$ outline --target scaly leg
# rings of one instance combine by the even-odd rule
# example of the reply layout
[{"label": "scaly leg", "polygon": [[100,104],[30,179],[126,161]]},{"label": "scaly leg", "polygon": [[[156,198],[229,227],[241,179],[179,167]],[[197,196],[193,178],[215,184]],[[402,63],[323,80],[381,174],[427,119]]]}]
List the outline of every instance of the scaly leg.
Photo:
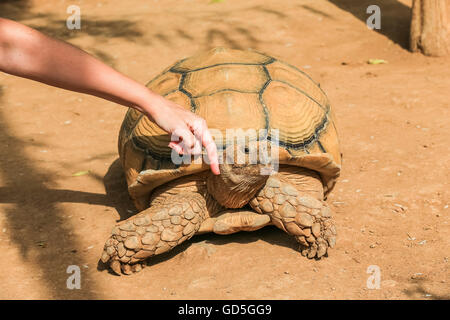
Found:
[{"label": "scaly leg", "polygon": [[111,237],[106,242],[101,258],[104,263],[109,263],[110,267],[116,274],[120,275],[120,271],[126,274],[139,271],[143,265],[141,262],[150,257],[170,250],[177,245],[190,238],[196,233],[204,219],[207,210],[205,198],[201,194],[194,192],[180,193],[166,196],[155,205],[126,220],[121,222],[113,228]]},{"label": "scaly leg", "polygon": [[259,191],[254,199],[250,203],[253,209],[260,213],[271,215],[272,223],[289,234],[293,235],[300,244],[300,250],[303,255],[309,258],[320,258],[326,254],[329,247],[333,247],[335,243],[336,230],[331,219],[331,212],[326,203],[317,199],[310,194],[301,192],[294,181],[290,181],[286,176],[278,173],[269,177],[264,187]]}]

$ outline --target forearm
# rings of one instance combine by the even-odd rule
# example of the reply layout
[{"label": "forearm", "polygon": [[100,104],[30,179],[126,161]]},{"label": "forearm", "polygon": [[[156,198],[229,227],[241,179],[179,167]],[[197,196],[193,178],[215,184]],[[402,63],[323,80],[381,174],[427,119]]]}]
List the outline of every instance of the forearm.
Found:
[{"label": "forearm", "polygon": [[118,72],[79,49],[66,43],[50,38],[35,30],[9,20],[0,18],[0,70],[7,73],[27,78],[65,89],[93,95],[127,106],[132,106],[136,107],[148,115],[152,114],[152,100],[156,104],[160,103],[160,98],[142,85]]}]

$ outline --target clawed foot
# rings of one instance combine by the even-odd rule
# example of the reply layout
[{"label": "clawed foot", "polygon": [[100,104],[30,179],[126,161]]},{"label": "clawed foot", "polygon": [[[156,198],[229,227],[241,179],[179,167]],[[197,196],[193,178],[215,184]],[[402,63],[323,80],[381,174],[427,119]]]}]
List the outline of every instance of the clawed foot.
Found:
[{"label": "clawed foot", "polygon": [[192,237],[198,229],[203,219],[202,214],[205,206],[200,195],[191,195],[187,195],[167,197],[166,202],[158,206],[154,206],[125,221],[121,222],[113,228],[111,237],[106,241],[101,258],[102,262],[109,265],[114,272],[119,275],[123,273],[128,275],[141,270],[145,265],[144,261],[149,257],[163,253],[170,250],[177,245]]},{"label": "clawed foot", "polygon": [[300,251],[302,255],[311,258],[320,258],[327,255],[329,248],[334,247],[336,239],[336,230],[331,217],[331,212],[326,203],[306,194],[302,194],[290,183],[276,177],[270,177],[265,186],[249,204],[259,213],[271,215],[272,223],[289,234],[293,235],[300,244]]},{"label": "clawed foot", "polygon": [[329,248],[333,248],[335,246],[336,238],[336,229],[331,219],[328,217],[329,213],[328,207],[324,206],[319,214],[314,217],[311,227],[305,227],[301,230],[305,235],[296,235],[295,237],[299,244],[299,250],[303,256],[305,256],[311,259],[315,258],[319,259],[323,256],[327,256]]}]

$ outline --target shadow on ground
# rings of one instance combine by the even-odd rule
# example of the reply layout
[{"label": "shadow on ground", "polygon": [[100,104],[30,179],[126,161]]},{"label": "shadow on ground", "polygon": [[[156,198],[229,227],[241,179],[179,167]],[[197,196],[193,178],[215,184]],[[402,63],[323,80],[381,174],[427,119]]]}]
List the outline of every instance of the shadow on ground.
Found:
[{"label": "shadow on ground", "polygon": [[450,300],[450,294],[442,295],[434,293],[426,289],[425,288],[424,286],[427,281],[426,279],[423,279],[419,280],[413,280],[414,286],[414,287],[407,289],[403,290],[403,291],[406,295],[412,299],[421,299],[442,300]]},{"label": "shadow on ground", "polygon": [[398,44],[403,48],[408,50],[409,46],[409,36],[411,13],[411,8],[396,0],[379,0],[375,1],[371,0],[360,0],[356,1],[352,0],[327,0],[341,9],[347,11],[360,20],[365,23],[370,14],[365,13],[368,7],[375,4],[380,7],[381,15],[381,30],[374,29],[374,31],[378,32]]},{"label": "shadow on ground", "polygon": [[81,266],[84,260],[77,250],[81,246],[63,212],[58,206],[61,198],[68,197],[75,201],[83,201],[83,192],[64,190],[53,190],[49,188],[53,183],[53,174],[36,166],[33,161],[24,151],[25,146],[30,142],[18,138],[11,134],[11,130],[0,108],[0,154],[8,156],[0,158],[0,173],[4,186],[0,191],[0,202],[9,204],[3,212],[5,226],[8,231],[11,245],[16,246],[19,250],[23,260],[37,269],[37,275],[50,294],[52,299],[73,298],[92,299],[96,296],[92,293],[96,283],[86,273],[82,280],[82,290],[68,290],[66,286],[67,275],[66,270],[69,265],[76,265]]}]

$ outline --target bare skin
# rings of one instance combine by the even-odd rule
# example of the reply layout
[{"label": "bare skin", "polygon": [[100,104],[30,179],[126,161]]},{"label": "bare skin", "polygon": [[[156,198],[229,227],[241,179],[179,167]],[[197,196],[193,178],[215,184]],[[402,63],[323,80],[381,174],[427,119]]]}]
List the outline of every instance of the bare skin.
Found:
[{"label": "bare skin", "polygon": [[[269,176],[260,174],[263,165],[245,164],[240,165],[224,163],[220,165],[221,175],[217,176],[207,172],[179,178],[155,189],[150,199],[150,207],[136,215],[118,224],[112,231],[112,235],[106,242],[101,260],[109,265],[116,274],[130,274],[141,270],[147,258],[170,250],[177,245],[189,239],[196,234],[211,232],[219,234],[229,234],[241,231],[252,231],[273,224],[294,237],[300,244],[301,254],[310,258],[320,258],[327,254],[328,248],[334,246],[336,233],[329,209],[323,200],[323,186],[318,174],[308,169],[281,165],[280,171]],[[248,203],[254,211],[241,208]]]},{"label": "bare skin", "polygon": [[179,153],[195,153],[200,151],[193,148],[197,145],[205,147],[210,161],[212,172],[218,175],[219,171],[216,146],[210,134],[205,120],[176,104],[149,90],[144,86],[115,70],[81,50],[67,43],[49,37],[31,28],[7,19],[0,18],[0,71],[41,82],[53,86],[69,90],[92,95],[129,107],[137,109],[159,125],[162,129],[171,134],[174,140],[168,145]]}]

